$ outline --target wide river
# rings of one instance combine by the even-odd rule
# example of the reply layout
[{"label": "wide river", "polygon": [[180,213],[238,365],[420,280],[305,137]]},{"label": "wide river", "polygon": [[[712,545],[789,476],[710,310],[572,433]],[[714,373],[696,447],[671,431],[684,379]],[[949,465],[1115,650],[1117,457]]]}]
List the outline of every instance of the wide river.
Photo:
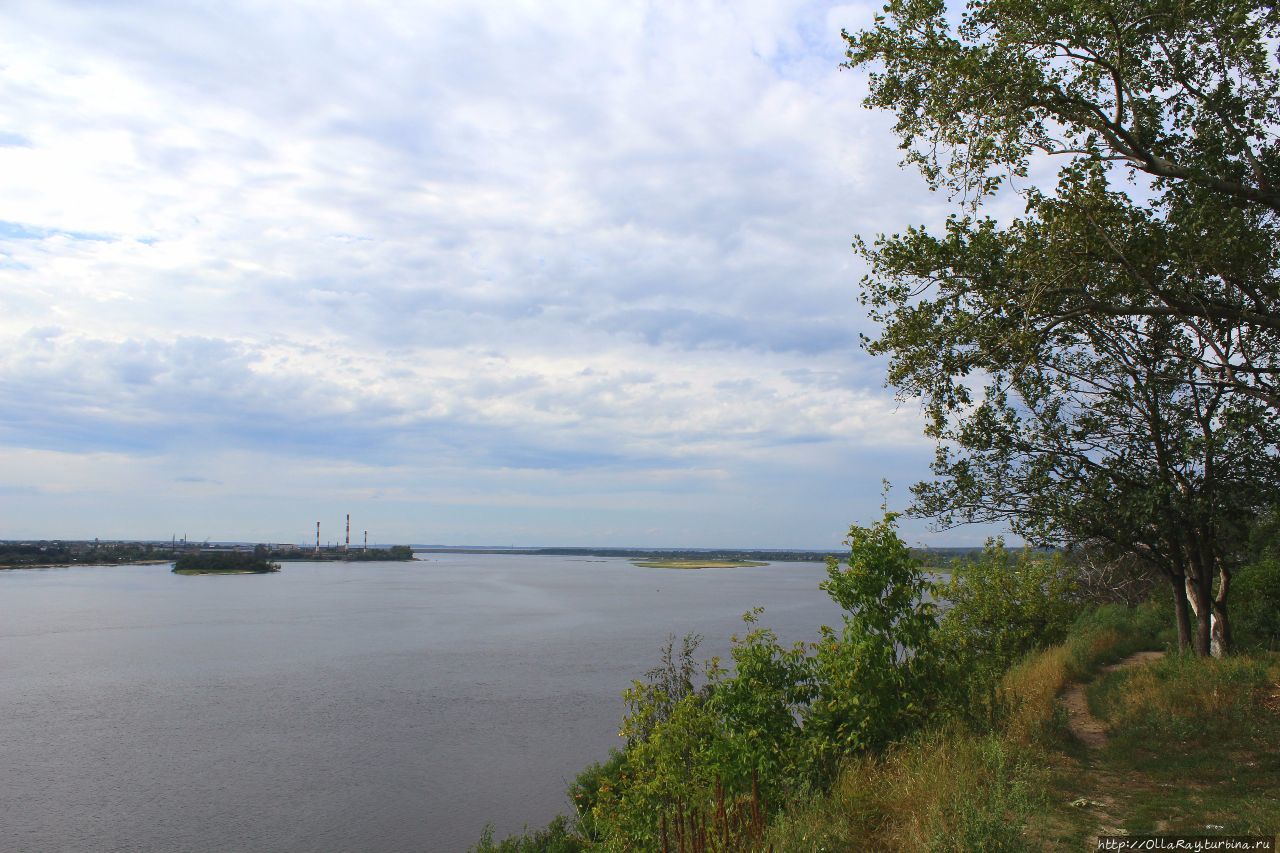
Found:
[{"label": "wide river", "polygon": [[569,810],[564,787],[582,768],[619,744],[620,692],[652,665],[669,633],[702,632],[705,654],[724,654],[745,610],[764,605],[764,621],[786,641],[815,639],[818,625],[837,621],[838,610],[817,587],[825,572],[819,563],[776,563],[766,567],[691,571],[638,568],[625,560],[503,555],[434,554],[414,563],[286,563],[279,575],[183,577],[163,565],[0,571],[0,851],[460,851],[475,843],[487,821],[500,837]]}]

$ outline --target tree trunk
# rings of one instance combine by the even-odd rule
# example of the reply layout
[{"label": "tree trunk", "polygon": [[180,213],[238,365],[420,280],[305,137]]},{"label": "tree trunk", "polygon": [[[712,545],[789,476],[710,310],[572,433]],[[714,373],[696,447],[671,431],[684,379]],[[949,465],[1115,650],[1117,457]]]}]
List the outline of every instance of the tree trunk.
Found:
[{"label": "tree trunk", "polygon": [[1191,632],[1187,593],[1184,578],[1177,576],[1169,576],[1172,589],[1174,602],[1179,651],[1184,652],[1191,647]]},{"label": "tree trunk", "polygon": [[1194,641],[1194,649],[1197,656],[1208,657],[1211,652],[1212,622],[1212,614],[1213,610],[1210,591],[1205,589],[1202,580],[1189,577],[1186,580],[1186,595],[1189,603],[1196,616],[1196,631]]},{"label": "tree trunk", "polygon": [[1228,615],[1227,600],[1230,583],[1230,570],[1225,566],[1219,566],[1219,587],[1212,604],[1211,652],[1214,657],[1222,657],[1230,653],[1232,645],[1232,639]]}]

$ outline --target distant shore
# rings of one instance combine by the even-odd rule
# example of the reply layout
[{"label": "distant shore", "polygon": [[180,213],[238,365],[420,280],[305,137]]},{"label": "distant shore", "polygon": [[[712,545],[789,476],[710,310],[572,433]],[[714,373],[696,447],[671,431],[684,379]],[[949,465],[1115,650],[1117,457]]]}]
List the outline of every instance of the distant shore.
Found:
[{"label": "distant shore", "polygon": [[174,562],[173,557],[163,559],[152,559],[132,560],[121,562],[95,562],[91,561],[69,562],[0,564],[0,571],[26,569],[60,568],[73,567],[109,567],[135,565],[150,565],[165,564]]},{"label": "distant shore", "polygon": [[645,568],[657,568],[683,570],[690,570],[768,566],[768,562],[745,560],[699,560],[673,559],[671,560],[632,560],[634,566]]}]

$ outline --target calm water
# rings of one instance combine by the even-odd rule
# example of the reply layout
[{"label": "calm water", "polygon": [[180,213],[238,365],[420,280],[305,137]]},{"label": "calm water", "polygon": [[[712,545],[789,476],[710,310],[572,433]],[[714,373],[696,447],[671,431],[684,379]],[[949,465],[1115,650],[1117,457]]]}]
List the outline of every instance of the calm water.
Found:
[{"label": "calm water", "polygon": [[564,784],[617,742],[621,689],[653,664],[668,633],[703,632],[706,653],[723,653],[743,611],[758,604],[785,641],[815,638],[818,624],[836,619],[836,609],[816,587],[824,572],[820,563],[723,570],[681,571],[637,568],[625,561],[497,555],[431,555],[430,561],[410,563],[285,563],[282,573],[267,576],[181,577],[161,565],[0,571],[0,850],[185,850],[359,851],[465,850],[491,820],[501,836],[568,810]]}]

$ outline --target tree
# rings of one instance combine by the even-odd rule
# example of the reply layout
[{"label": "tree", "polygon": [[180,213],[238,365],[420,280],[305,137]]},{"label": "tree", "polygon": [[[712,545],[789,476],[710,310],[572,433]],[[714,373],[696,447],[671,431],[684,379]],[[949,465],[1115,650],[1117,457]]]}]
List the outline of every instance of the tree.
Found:
[{"label": "tree", "polygon": [[1069,167],[1112,166],[1110,177],[1124,176],[1151,201],[1141,208],[1116,197],[1126,216],[1143,220],[1175,249],[1162,266],[1141,265],[1139,247],[1109,240],[1108,224],[1079,209],[1081,228],[1092,234],[1096,255],[1125,273],[1102,283],[1064,275],[1023,300],[1023,310],[1048,321],[1084,313],[1131,317],[1172,317],[1200,344],[1198,355],[1208,378],[1280,409],[1280,230],[1280,73],[1274,47],[1280,32],[1280,7],[1254,0],[991,0],[970,3],[953,32],[942,0],[893,0],[869,30],[846,36],[850,68],[879,63],[883,70],[873,74],[867,105],[894,111],[907,162],[917,165],[932,186],[949,190],[975,205],[1013,180],[1027,178],[1032,160],[1044,154],[1068,160]]},{"label": "tree", "polygon": [[935,639],[938,618],[930,579],[897,532],[897,513],[887,511],[887,483],[883,518],[868,527],[853,524],[845,541],[851,551],[844,567],[833,557],[827,558],[827,580],[819,584],[846,614],[839,631],[823,625],[814,652],[814,694],[804,712],[804,726],[818,767],[833,773],[836,761],[848,754],[880,750],[923,724],[935,709],[941,673]]},{"label": "tree", "polygon": [[940,442],[934,466],[939,481],[917,485],[915,510],[945,524],[1002,521],[1033,542],[1049,544],[1104,542],[1147,562],[1170,582],[1181,643],[1192,643],[1188,603],[1199,619],[1194,646],[1206,654],[1214,643],[1223,650],[1230,642],[1227,602],[1231,570],[1242,559],[1252,518],[1273,499],[1280,476],[1275,450],[1280,433],[1276,412],[1251,396],[1231,393],[1200,359],[1202,343],[1171,317],[1081,313],[1065,318],[1036,318],[1021,310],[1027,295],[1066,273],[1103,283],[1117,270],[1092,261],[1089,233],[1080,227],[1080,209],[1110,214],[1111,236],[1156,259],[1161,251],[1138,245],[1156,239],[1140,220],[1126,219],[1093,177],[1067,172],[1058,193],[1072,201],[1033,196],[1032,215],[1002,228],[990,220],[951,219],[942,238],[917,229],[863,248],[872,265],[863,296],[884,331],[868,348],[890,356],[889,380],[903,395],[924,401],[929,434]]},{"label": "tree", "polygon": [[[935,483],[918,485],[915,510],[949,523],[1001,520],[1036,542],[1103,542],[1150,563],[1170,581],[1182,644],[1192,643],[1188,604],[1199,617],[1193,645],[1203,654],[1228,647],[1227,596],[1251,518],[1274,497],[1276,472],[1280,313],[1277,244],[1280,81],[1267,41],[1280,33],[1275,9],[1231,2],[973,2],[953,35],[941,1],[891,2],[870,30],[847,37],[851,67],[879,61],[867,104],[896,111],[903,148],[932,185],[961,195],[970,213],[951,217],[939,238],[921,228],[859,247],[872,265],[862,296],[884,328],[869,349],[891,356],[889,380],[903,396],[922,399],[938,449]],[[1024,187],[1025,215],[1006,225],[974,214],[983,201],[1011,179],[1027,178],[1033,158],[1045,154],[1066,158],[1053,195]]]}]

